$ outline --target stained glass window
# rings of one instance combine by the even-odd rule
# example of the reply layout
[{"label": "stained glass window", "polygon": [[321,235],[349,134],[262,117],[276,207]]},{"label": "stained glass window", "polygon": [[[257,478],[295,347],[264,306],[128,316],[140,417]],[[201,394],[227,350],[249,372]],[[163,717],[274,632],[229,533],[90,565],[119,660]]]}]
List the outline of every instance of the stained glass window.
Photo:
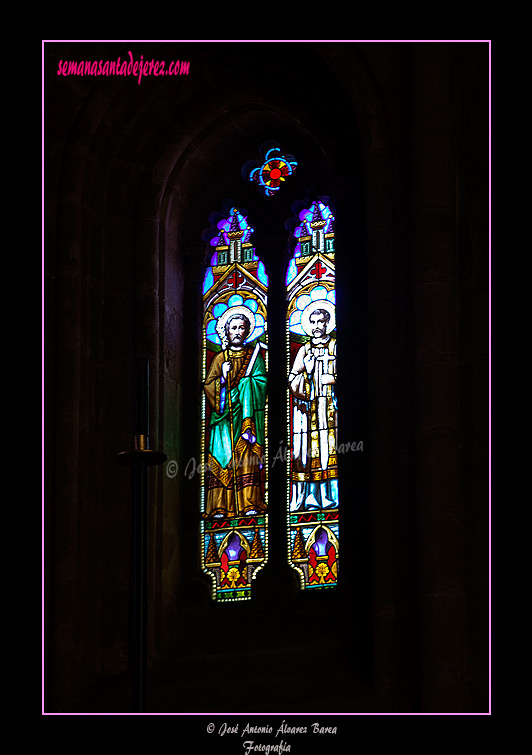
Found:
[{"label": "stained glass window", "polygon": [[256,182],[263,193],[267,196],[273,196],[282,186],[288,177],[292,175],[297,166],[297,162],[292,155],[283,155],[278,145],[267,151],[263,159],[260,163],[248,163],[244,169],[247,173],[250,181]]},{"label": "stained glass window", "polygon": [[267,556],[267,301],[268,278],[265,269],[250,240],[253,230],[240,212],[234,207],[229,217],[217,222],[217,233],[212,240],[213,253],[203,284],[203,438],[201,526],[202,567],[212,580],[212,594],[219,602],[250,599],[252,580],[265,563]]},{"label": "stained glass window", "polygon": [[289,562],[300,574],[301,584],[304,589],[330,587],[337,583],[339,548],[339,508],[337,462],[336,344],[334,219],[330,208],[322,202],[317,201],[299,214],[299,224],[293,233],[297,242],[286,273],[287,313],[288,432],[290,447],[288,457],[288,502]]}]

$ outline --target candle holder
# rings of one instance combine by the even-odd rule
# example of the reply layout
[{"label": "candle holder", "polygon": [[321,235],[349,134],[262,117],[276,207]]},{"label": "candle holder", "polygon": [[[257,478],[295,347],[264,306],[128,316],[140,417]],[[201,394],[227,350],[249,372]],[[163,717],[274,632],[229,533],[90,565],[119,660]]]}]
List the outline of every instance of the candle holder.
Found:
[{"label": "candle holder", "polygon": [[167,460],[166,454],[150,449],[149,432],[150,425],[149,420],[150,365],[148,357],[137,357],[135,368],[135,420],[134,424],[133,449],[117,454],[116,461],[124,465],[132,466],[139,463],[149,466],[160,464]]},{"label": "candle holder", "polygon": [[133,436],[134,446],[132,450],[121,452],[117,454],[115,458],[118,463],[131,466],[137,463],[142,463],[148,466],[151,466],[163,463],[167,460],[167,455],[162,452],[150,449],[149,435],[142,434]]}]

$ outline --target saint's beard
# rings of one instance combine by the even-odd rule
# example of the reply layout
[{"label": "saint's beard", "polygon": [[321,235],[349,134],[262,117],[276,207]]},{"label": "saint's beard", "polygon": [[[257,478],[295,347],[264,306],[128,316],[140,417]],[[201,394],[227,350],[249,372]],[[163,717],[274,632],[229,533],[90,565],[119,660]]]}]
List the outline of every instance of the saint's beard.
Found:
[{"label": "saint's beard", "polygon": [[233,336],[229,336],[229,346],[234,347],[238,347],[242,346],[246,337],[245,335],[241,336],[237,335]]}]

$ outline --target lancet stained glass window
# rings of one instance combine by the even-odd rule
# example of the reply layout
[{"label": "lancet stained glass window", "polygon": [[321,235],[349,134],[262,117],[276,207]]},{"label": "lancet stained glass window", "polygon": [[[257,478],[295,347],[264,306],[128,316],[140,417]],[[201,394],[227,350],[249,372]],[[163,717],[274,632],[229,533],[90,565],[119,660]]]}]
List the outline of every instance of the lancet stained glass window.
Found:
[{"label": "lancet stained glass window", "polygon": [[235,207],[228,216],[217,223],[219,234],[212,239],[213,254],[203,282],[203,365],[204,383],[203,400],[202,519],[201,526],[202,568],[212,579],[213,597],[221,602],[250,599],[252,580],[267,561],[267,302],[268,279],[264,268],[250,240],[253,231],[246,219]]},{"label": "lancet stained glass window", "polygon": [[287,313],[288,433],[290,445],[288,457],[288,500],[289,562],[300,574],[301,584],[304,589],[331,587],[337,584],[339,548],[339,514],[337,456],[336,348],[334,219],[330,208],[322,202],[317,201],[299,214],[300,223],[293,233],[297,241],[286,275]]}]

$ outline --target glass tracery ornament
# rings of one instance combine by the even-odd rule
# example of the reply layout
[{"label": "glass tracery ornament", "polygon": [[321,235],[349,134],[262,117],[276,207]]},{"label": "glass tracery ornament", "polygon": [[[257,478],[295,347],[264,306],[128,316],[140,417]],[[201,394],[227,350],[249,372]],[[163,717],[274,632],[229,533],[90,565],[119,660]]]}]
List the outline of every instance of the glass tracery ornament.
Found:
[{"label": "glass tracery ornament", "polygon": [[282,186],[288,177],[292,175],[297,166],[297,162],[292,155],[283,155],[280,149],[276,147],[267,151],[264,160],[261,165],[255,167],[249,172],[249,181],[255,181],[266,196],[273,196]]}]

